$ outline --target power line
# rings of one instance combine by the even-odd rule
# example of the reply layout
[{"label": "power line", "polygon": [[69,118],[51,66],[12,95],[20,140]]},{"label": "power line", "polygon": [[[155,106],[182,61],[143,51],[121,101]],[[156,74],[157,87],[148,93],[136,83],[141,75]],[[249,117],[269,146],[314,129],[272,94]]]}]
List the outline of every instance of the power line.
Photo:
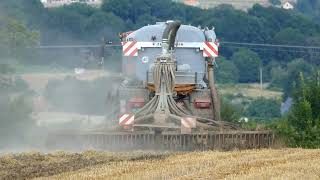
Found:
[{"label": "power line", "polygon": [[[41,45],[37,47],[34,48],[38,49],[56,49],[73,48],[95,48],[102,47],[101,44],[93,44],[89,45]],[[122,45],[118,44],[113,44],[115,45],[106,45],[103,47],[119,47]]]},{"label": "power line", "polygon": [[[240,48],[245,47],[253,50],[266,51],[277,51],[284,52],[303,53],[320,53],[320,48],[319,46],[315,46],[295,45],[275,44],[271,44],[253,43],[249,43],[233,42],[225,41],[220,43],[222,48],[224,47],[235,48]],[[97,48],[101,47],[101,44],[93,44],[89,45],[47,45],[49,46],[43,45],[36,47],[38,49],[55,49],[76,48]],[[108,44],[108,45],[103,46],[107,48],[110,47],[121,47],[121,45],[119,44]]]},{"label": "power line", "polygon": [[[320,53],[320,52],[316,52],[312,51],[310,52],[305,50],[301,50],[287,49],[273,49],[269,48],[257,47],[250,47],[248,48],[252,50],[263,51],[268,51],[272,52],[270,51],[284,52],[299,53],[303,53],[316,54]],[[227,46],[228,48],[237,49],[243,48],[243,46],[235,46],[229,45],[231,46]]]},{"label": "power line", "polygon": [[316,46],[312,46],[296,45],[286,45],[280,44],[282,45],[276,44],[267,44],[251,43],[246,43],[232,42],[224,41],[226,42],[221,42],[221,44],[228,44],[235,45],[252,46],[266,47],[270,47],[287,48],[294,48],[309,49],[313,49],[320,50],[320,47]]}]

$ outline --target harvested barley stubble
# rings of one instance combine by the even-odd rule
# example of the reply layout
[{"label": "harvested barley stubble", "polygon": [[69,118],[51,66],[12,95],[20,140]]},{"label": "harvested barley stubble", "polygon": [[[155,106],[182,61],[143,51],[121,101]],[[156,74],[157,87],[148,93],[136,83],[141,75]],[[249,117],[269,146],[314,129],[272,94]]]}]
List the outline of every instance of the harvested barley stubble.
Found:
[{"label": "harvested barley stubble", "polygon": [[79,180],[84,179],[135,179],[139,180],[162,179],[250,179],[254,180],[258,179],[316,179],[320,179],[320,150],[288,149],[282,149],[276,150],[265,149],[261,150],[253,150],[226,152],[216,152],[212,151],[204,152],[198,152],[174,154],[165,158],[134,161],[129,160],[113,162],[106,164],[102,164],[71,172],[67,172],[47,178],[38,178],[41,179],[75,179]]},{"label": "harvested barley stubble", "polygon": [[70,172],[84,168],[89,167],[100,164],[108,164],[112,162],[127,161],[133,161],[149,159],[160,159],[165,157],[170,154],[167,152],[144,152],[122,153],[96,152],[94,151],[87,151],[83,153],[74,153],[58,152],[46,154],[43,154],[36,152],[25,153],[4,155],[0,157],[0,179],[28,179],[38,177],[45,177],[66,172]]}]

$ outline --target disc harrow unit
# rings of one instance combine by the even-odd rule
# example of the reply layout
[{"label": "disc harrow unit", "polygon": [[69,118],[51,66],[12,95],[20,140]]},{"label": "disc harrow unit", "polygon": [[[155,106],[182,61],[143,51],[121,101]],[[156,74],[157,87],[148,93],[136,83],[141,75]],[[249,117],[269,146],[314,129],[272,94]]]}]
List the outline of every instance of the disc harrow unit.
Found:
[{"label": "disc harrow unit", "polygon": [[51,135],[52,139],[48,139],[48,148],[70,150],[84,150],[88,149],[105,150],[115,151],[142,150],[163,150],[182,151],[205,150],[221,150],[244,149],[269,148],[273,146],[274,142],[274,134],[268,131],[232,131],[228,132],[219,132],[197,133],[190,134],[170,133],[171,132],[159,134],[148,132],[138,132],[134,133],[130,132],[106,133],[92,133],[74,134],[62,133]]}]

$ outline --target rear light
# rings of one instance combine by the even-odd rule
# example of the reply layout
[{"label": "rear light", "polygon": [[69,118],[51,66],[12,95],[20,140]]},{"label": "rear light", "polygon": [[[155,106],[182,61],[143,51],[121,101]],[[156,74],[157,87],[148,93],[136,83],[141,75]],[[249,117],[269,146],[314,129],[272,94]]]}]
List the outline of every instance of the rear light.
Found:
[{"label": "rear light", "polygon": [[197,98],[194,100],[194,104],[195,108],[202,109],[209,109],[211,105],[211,100],[209,99],[203,99]]},{"label": "rear light", "polygon": [[132,109],[132,108],[136,109],[134,108],[141,108],[145,105],[145,101],[144,98],[131,98],[128,102],[128,107]]}]

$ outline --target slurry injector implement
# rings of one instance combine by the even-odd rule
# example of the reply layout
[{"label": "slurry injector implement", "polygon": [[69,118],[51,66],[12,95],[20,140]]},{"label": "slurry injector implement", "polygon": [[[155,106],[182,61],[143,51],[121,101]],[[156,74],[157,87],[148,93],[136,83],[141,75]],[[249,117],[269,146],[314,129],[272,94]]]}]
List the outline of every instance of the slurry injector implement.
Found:
[{"label": "slurry injector implement", "polygon": [[148,149],[179,150],[195,150],[245,148],[259,148],[272,146],[274,139],[273,133],[265,131],[244,131],[235,124],[222,120],[220,113],[220,102],[214,80],[214,69],[215,59],[218,55],[219,42],[213,29],[202,29],[188,25],[183,25],[178,21],[167,21],[143,27],[135,31],[120,34],[123,48],[123,72],[124,81],[119,86],[117,95],[112,97],[112,102],[117,102],[113,107],[112,114],[118,114],[118,127],[113,129],[76,132],[62,132],[51,134],[48,140],[48,147],[65,148],[81,147],[82,149],[91,148],[111,150]]}]

